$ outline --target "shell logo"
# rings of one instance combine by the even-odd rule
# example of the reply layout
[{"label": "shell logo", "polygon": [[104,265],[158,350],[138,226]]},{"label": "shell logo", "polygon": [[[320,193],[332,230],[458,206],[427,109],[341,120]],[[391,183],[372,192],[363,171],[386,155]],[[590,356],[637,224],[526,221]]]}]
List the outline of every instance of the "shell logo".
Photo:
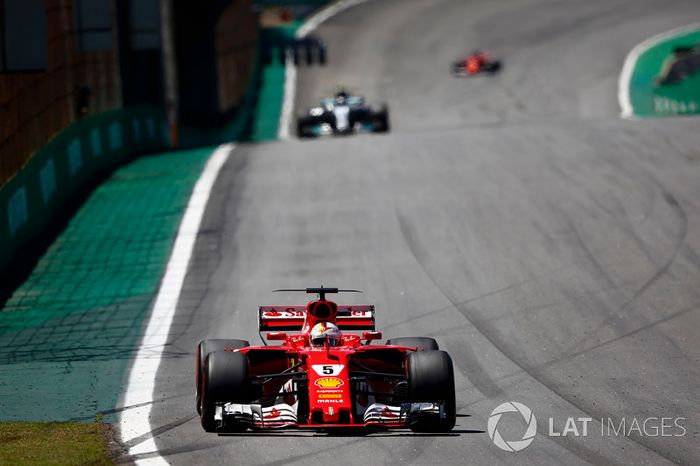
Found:
[{"label": "shell logo", "polygon": [[343,385],[345,383],[340,378],[334,377],[321,377],[315,381],[315,385],[320,388],[337,388]]}]

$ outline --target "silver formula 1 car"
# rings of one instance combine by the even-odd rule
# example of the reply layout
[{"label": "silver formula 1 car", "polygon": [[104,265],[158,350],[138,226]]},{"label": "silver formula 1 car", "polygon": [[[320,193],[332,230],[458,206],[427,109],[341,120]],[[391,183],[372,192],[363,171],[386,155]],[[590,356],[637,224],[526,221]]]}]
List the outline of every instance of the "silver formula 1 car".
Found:
[{"label": "silver formula 1 car", "polygon": [[363,97],[355,95],[350,95],[344,90],[339,90],[333,98],[322,99],[319,106],[313,107],[298,116],[297,121],[297,137],[306,138],[328,135],[342,135],[360,132],[371,132],[380,133],[389,131],[389,116],[388,107],[385,103],[375,107],[371,107],[366,104]]}]

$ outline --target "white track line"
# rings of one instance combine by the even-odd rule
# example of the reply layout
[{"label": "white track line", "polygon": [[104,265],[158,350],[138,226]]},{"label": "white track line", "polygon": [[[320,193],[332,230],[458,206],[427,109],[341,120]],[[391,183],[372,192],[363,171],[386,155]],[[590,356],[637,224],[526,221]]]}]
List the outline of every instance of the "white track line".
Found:
[{"label": "white track line", "polygon": [[[177,305],[178,300],[202,217],[212,188],[219,172],[234,146],[229,144],[220,146],[212,155],[194,189],[179,229],[177,238],[143,338],[128,379],[128,385],[121,404],[123,408],[120,419],[120,433],[123,444],[127,445],[129,456],[143,456],[135,461],[138,465],[145,466],[168,465],[167,461],[159,454],[151,432],[150,416],[153,400],[156,377]],[[289,53],[285,62],[285,88],[278,137],[286,140],[289,136],[289,124],[294,102],[296,79],[296,68]],[[341,0],[321,10],[306,21],[296,32],[296,37],[301,38],[311,32],[320,24],[337,13],[368,0]]]},{"label": "white track line", "polygon": [[160,456],[151,433],[153,429],[149,419],[153,402],[156,376],[170,331],[170,327],[176,310],[177,304],[201,221],[213,186],[218,174],[234,147],[231,143],[217,147],[210,157],[199,179],[194,188],[180,226],[174,246],[144,335],[129,376],[127,389],[122,402],[123,409],[120,419],[120,430],[122,442],[126,445],[130,456],[144,455],[143,459],[136,460],[137,465],[168,465],[167,461]]},{"label": "white track line", "polygon": [[630,101],[629,92],[629,86],[632,72],[640,55],[660,42],[674,36],[694,31],[700,29],[700,22],[689,25],[673,29],[669,31],[659,34],[647,39],[636,46],[630,51],[625,60],[623,66],[618,82],[618,101],[621,108],[621,118],[630,119],[634,119],[633,109]]},{"label": "white track line", "polygon": [[[278,126],[278,139],[283,140],[289,139],[289,130],[296,92],[296,67],[293,62],[291,54],[287,53],[285,61],[285,75],[284,98]],[[341,11],[368,1],[369,0],[340,0],[320,10],[310,17],[295,33],[295,38],[303,38],[318,27],[322,23]]]}]

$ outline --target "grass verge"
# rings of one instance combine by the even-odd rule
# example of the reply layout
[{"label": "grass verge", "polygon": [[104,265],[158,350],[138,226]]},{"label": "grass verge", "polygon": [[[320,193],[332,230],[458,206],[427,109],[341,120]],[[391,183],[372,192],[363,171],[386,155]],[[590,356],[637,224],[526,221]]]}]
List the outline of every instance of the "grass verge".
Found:
[{"label": "grass verge", "polygon": [[19,466],[32,465],[114,465],[120,453],[111,425],[99,422],[88,423],[66,422],[1,422],[0,427],[0,464],[10,464]]}]

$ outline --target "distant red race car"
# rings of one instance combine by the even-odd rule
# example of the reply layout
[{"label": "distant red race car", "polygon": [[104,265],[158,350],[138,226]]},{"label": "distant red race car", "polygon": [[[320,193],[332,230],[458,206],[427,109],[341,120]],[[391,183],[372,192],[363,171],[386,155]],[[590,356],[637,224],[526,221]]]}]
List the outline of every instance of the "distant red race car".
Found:
[{"label": "distant red race car", "polygon": [[477,50],[466,58],[453,63],[451,67],[451,72],[453,76],[459,77],[472,76],[485,73],[490,74],[494,74],[501,70],[501,62],[497,60],[493,60],[488,52],[479,51]]},{"label": "distant red race car", "polygon": [[[320,287],[301,290],[275,290],[317,293],[320,297],[304,306],[261,306],[258,311],[259,332],[268,331],[267,340],[282,341],[280,345],[251,346],[248,341],[231,339],[202,340],[197,346],[196,359],[197,410],[201,416],[201,424],[206,431],[220,433],[283,428],[307,428],[321,430],[339,428],[408,428],[417,432],[446,432],[454,428],[456,416],[453,364],[448,352],[440,351],[434,338],[418,337],[388,339],[384,345],[370,345],[383,336],[375,330],[374,305],[341,306],[324,298],[326,294],[353,290]],[[362,331],[361,335],[345,331]]]}]

